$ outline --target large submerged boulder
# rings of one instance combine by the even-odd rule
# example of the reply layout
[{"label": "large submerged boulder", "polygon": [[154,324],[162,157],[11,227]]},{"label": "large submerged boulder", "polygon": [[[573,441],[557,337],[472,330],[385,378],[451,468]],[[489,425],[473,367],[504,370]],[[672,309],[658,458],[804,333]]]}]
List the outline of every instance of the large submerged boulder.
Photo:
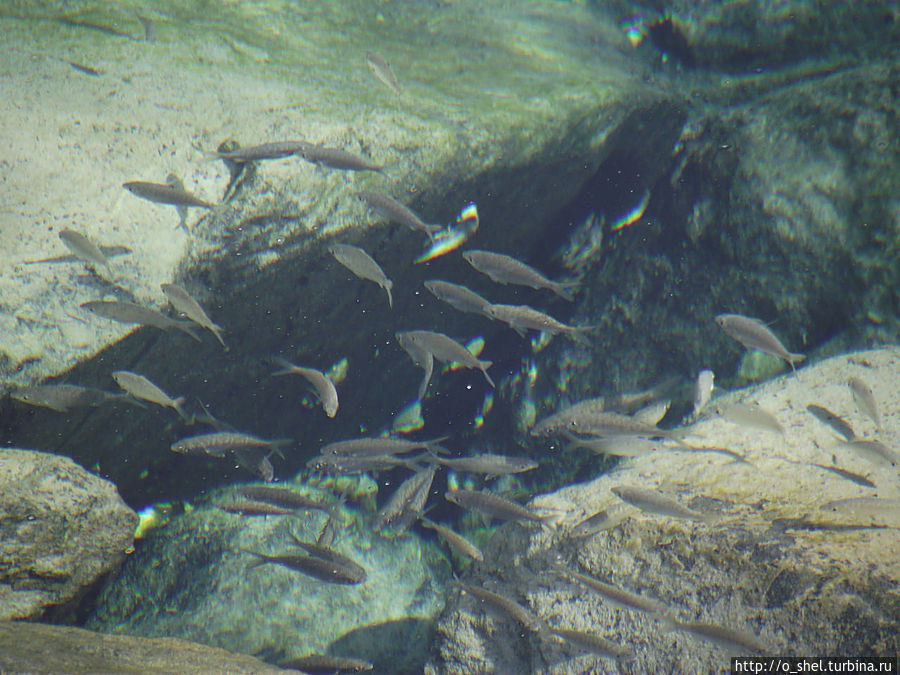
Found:
[{"label": "large submerged boulder", "polygon": [[125,505],[113,484],[88,472],[68,458],[42,452],[4,448],[0,452],[0,620],[41,618],[48,612],[57,618],[66,618],[86,592],[108,573],[118,567],[131,549],[138,520],[137,514]]}]

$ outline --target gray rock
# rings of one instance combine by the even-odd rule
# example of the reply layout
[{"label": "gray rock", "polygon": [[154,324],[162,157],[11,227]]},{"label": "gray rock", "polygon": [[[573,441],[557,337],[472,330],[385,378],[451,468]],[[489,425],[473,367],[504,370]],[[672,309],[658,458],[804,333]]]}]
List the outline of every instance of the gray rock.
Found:
[{"label": "gray rock", "polygon": [[[748,654],[748,650],[724,649],[683,631],[671,631],[671,621],[704,622],[745,631],[765,643],[769,654],[804,656],[896,655],[900,649],[900,603],[892,590],[900,577],[900,517],[888,507],[877,513],[821,508],[830,501],[861,497],[900,498],[897,468],[870,463],[839,446],[833,432],[805,410],[813,402],[845,417],[860,437],[875,438],[875,425],[854,407],[846,382],[850,375],[864,376],[884,410],[899,409],[900,349],[892,348],[834,358],[795,374],[715,400],[685,440],[695,446],[724,447],[744,455],[743,463],[716,451],[660,450],[622,463],[613,473],[536,498],[532,505],[565,514],[555,532],[507,524],[485,549],[486,562],[477,566],[462,580],[499,592],[526,605],[551,626],[593,631],[633,651],[635,672],[710,672],[726,666],[728,655]],[[512,622],[486,615],[475,601],[456,594],[438,625],[438,673],[525,672],[542,673],[615,672],[614,661],[563,647],[547,636],[525,635]],[[570,569],[660,601],[668,608],[663,618],[614,607],[594,592],[547,572],[559,563]],[[633,485],[659,490],[707,516],[707,523],[652,515],[623,504],[609,490],[616,485]],[[777,416],[787,431],[785,436],[736,425],[714,414],[715,407],[739,400],[765,407]],[[585,539],[570,539],[566,533],[581,520],[601,509],[626,508],[631,517],[612,529]],[[900,445],[900,421],[895,414],[877,435],[887,445]],[[835,465],[869,477],[878,489],[865,487],[821,466]]]},{"label": "gray rock", "polygon": [[162,675],[171,673],[205,675],[212,673],[227,673],[231,675],[267,675],[275,673],[299,673],[299,671],[278,669],[249,656],[233,654],[224,650],[173,638],[160,638],[154,639],[98,633],[78,628],[31,623],[1,621],[0,626],[0,668],[3,672],[14,673],[54,674],[61,673],[105,673],[111,675],[130,673],[142,673],[148,675]]},{"label": "gray rock", "polygon": [[277,663],[314,652],[327,652],[364,659],[377,664],[380,672],[420,673],[427,654],[433,619],[443,606],[445,587],[450,572],[434,545],[410,535],[390,539],[371,532],[371,517],[349,509],[343,511],[348,523],[340,529],[333,547],[365,568],[368,578],[359,585],[330,584],[277,564],[254,565],[256,558],[240,549],[275,555],[286,552],[303,553],[295,544],[291,532],[303,541],[314,542],[327,517],[320,511],[300,512],[296,515],[255,517],[229,514],[212,505],[235,498],[231,488],[173,520],[142,543],[117,576],[100,595],[96,611],[86,624],[91,629],[140,635],[177,637],[255,655]]},{"label": "gray rock", "polygon": [[41,618],[46,611],[63,618],[101,577],[117,567],[131,549],[138,516],[123,503],[114,485],[88,472],[68,458],[41,452],[4,448],[0,452],[0,619]]}]

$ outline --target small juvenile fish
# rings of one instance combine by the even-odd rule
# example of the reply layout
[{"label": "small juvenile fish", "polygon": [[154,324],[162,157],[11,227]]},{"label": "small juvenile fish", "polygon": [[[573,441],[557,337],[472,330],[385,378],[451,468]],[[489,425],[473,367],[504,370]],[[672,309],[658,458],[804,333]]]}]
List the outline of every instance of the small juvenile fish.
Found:
[{"label": "small juvenile fish", "polygon": [[223,457],[228,453],[238,449],[255,448],[273,448],[290,443],[292,439],[265,440],[245,433],[229,431],[222,431],[197,435],[184,438],[177,441],[170,446],[171,451],[183,454],[204,454],[215,457]]},{"label": "small juvenile fish", "polygon": [[401,346],[408,343],[430,353],[434,358],[443,363],[457,363],[464,367],[473,369],[480,370],[491,387],[495,386],[487,371],[493,362],[478,359],[462,345],[443,334],[431,331],[418,330],[397,333],[396,336]]},{"label": "small juvenile fish", "polygon": [[809,404],[806,410],[820,421],[828,426],[838,434],[846,441],[853,441],[855,438],[855,434],[851,426],[839,416],[826,408],[815,404]]},{"label": "small juvenile fish", "polygon": [[253,516],[260,515],[285,515],[294,514],[293,510],[275,506],[267,503],[250,500],[227,501],[216,505],[217,508],[232,514]]},{"label": "small juvenile fish", "polygon": [[176,310],[192,321],[212,332],[224,348],[228,349],[222,337],[223,329],[212,321],[203,309],[188,293],[183,287],[170,283],[162,283],[161,289]]},{"label": "small juvenile fish", "polygon": [[737,425],[768,431],[784,435],[784,429],[772,413],[756,404],[734,403],[718,409],[719,414],[725,419]]},{"label": "small juvenile fish", "polygon": [[441,226],[423,222],[420,218],[407,207],[388,195],[366,191],[357,192],[357,196],[389,222],[405,225],[411,229],[424,231],[433,242],[435,233],[441,230]]},{"label": "small juvenile fish", "polygon": [[488,478],[529,471],[538,467],[538,462],[525,458],[484,453],[455,459],[436,458],[439,463],[456,471],[485,474]]},{"label": "small juvenile fish", "polygon": [[185,190],[182,181],[174,174],[167,174],[166,183],[161,184],[157,183],[138,181],[127,182],[123,184],[124,188],[136,196],[157,203],[166,204],[175,206],[180,218],[180,226],[184,226],[186,220],[188,207],[198,207],[212,209],[214,205],[197,197]]},{"label": "small juvenile fish", "polygon": [[477,547],[459,534],[448,528],[438,524],[423,516],[420,518],[424,527],[434,530],[458,555],[478,561],[483,561],[484,557],[483,552]]},{"label": "small juvenile fish", "polygon": [[698,637],[712,642],[737,654],[742,655],[748,652],[764,654],[769,652],[769,648],[755,636],[745,631],[727,628],[715,624],[699,622],[676,622],[673,629],[688,632]]},{"label": "small juvenile fish", "polygon": [[97,245],[86,236],[76,231],[69,229],[65,229],[60,231],[58,236],[63,243],[76,257],[85,262],[109,267],[109,260],[98,245]]},{"label": "small juvenile fish", "polygon": [[487,300],[464,286],[440,280],[428,280],[423,284],[435,297],[460,311],[465,312],[486,315],[485,310],[491,303]]},{"label": "small juvenile fish", "polygon": [[342,149],[307,143],[303,143],[296,153],[305,160],[319,166],[337,170],[382,172],[383,167],[370,161],[365,158]]},{"label": "small juvenile fish", "polygon": [[541,629],[541,621],[529,610],[514,601],[503,596],[485,589],[467,585],[457,581],[455,585],[487,605],[493,610],[518,623],[527,630],[538,633]]},{"label": "small juvenile fish", "polygon": [[49,385],[36,385],[21,387],[10,391],[10,397],[26,404],[43,407],[60,412],[68,412],[71,408],[96,407],[108,401],[122,399],[124,395],[70,384],[51,384]]},{"label": "small juvenile fish", "polygon": [[606,583],[587,575],[572,571],[560,564],[556,564],[553,571],[558,575],[568,580],[578,582],[600,595],[611,604],[620,608],[639,611],[664,617],[668,611],[667,607],[660,602]]},{"label": "small juvenile fish", "polygon": [[339,673],[349,673],[373,670],[374,666],[372,663],[359,659],[319,654],[310,654],[306,656],[292,659],[279,664],[283,668],[294,669],[311,674],[335,675]]},{"label": "small juvenile fish", "polygon": [[298,374],[308,380],[316,391],[327,417],[333,418],[336,414],[339,405],[337,392],[333,381],[326,375],[320,371],[310,368],[297,366],[280,357],[273,359],[282,366],[283,370],[275,372],[272,376],[277,376],[289,374]]},{"label": "small juvenile fish", "polygon": [[392,298],[391,291],[393,283],[386,275],[378,263],[363,249],[355,246],[344,244],[334,244],[329,247],[329,251],[338,262],[358,277],[375,283],[386,291],[390,307],[392,308]]},{"label": "small juvenile fish", "polygon": [[573,296],[570,289],[577,286],[577,282],[563,283],[552,281],[530,266],[510,256],[483,250],[471,250],[463,253],[463,258],[477,270],[486,275],[494,281],[501,284],[521,285],[536,289],[545,289],[550,290],[560,297],[568,301],[573,301]]},{"label": "small juvenile fish", "polygon": [[735,314],[720,314],[715,317],[716,322],[724,332],[748,349],[755,349],[784,360],[794,369],[796,363],[801,362],[806,356],[802,354],[790,353],[773,333],[758,319]]},{"label": "small juvenile fish", "polygon": [[383,57],[369,50],[366,54],[366,61],[369,67],[377,79],[387,86],[393,93],[399,96],[401,92],[398,80],[389,63]]},{"label": "small juvenile fish", "polygon": [[303,141],[275,141],[248,147],[239,147],[235,149],[224,151],[220,150],[212,153],[213,157],[238,163],[244,163],[285,158],[297,154],[310,144]]},{"label": "small juvenile fish", "polygon": [[171,407],[176,410],[183,419],[189,420],[181,405],[186,401],[184,397],[173,399],[156,385],[143,376],[129,371],[120,370],[112,373],[113,378],[121,388],[136,398],[150,402],[165,407]]},{"label": "small juvenile fish", "polygon": [[682,505],[678,502],[662,495],[658,492],[637,487],[624,485],[610,488],[613,493],[624,501],[647,513],[686,519],[701,522],[706,520],[705,516]]},{"label": "small juvenile fish", "polygon": [[122,323],[148,325],[163,330],[177,329],[183,331],[199,342],[200,338],[187,321],[176,321],[153,309],[129,302],[121,301],[88,301],[79,306],[98,316]]},{"label": "small juvenile fish", "polygon": [[459,489],[446,492],[444,497],[449,501],[465,509],[479,512],[488,516],[503,520],[526,521],[544,523],[546,519],[518,504],[488,492],[472,490]]},{"label": "small juvenile fish", "polygon": [[529,329],[548,333],[552,335],[562,333],[574,340],[582,343],[586,342],[583,333],[592,330],[594,327],[577,327],[564,324],[554,318],[531,307],[523,305],[492,304],[485,308],[485,313],[491,318],[508,324],[519,336],[524,337]]},{"label": "small juvenile fish", "polygon": [[881,423],[879,411],[872,390],[869,385],[860,378],[856,377],[851,377],[848,381],[848,387],[850,388],[853,399],[859,410],[873,421],[877,429],[881,429]]},{"label": "small juvenile fish", "polygon": [[244,552],[259,558],[247,567],[253,567],[269,563],[278,564],[328,583],[348,585],[355,585],[363,582],[367,578],[364,574],[360,575],[354,570],[324,559],[312,556],[289,554],[268,555],[245,549],[240,549]]}]

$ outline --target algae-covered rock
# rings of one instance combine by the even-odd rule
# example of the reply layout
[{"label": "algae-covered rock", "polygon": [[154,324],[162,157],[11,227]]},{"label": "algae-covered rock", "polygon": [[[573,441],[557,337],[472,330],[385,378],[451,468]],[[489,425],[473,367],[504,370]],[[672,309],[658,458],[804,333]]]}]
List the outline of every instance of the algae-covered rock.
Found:
[{"label": "algae-covered rock", "polygon": [[[532,504],[566,514],[555,531],[507,525],[485,548],[486,561],[471,568],[462,581],[488,588],[524,605],[552,627],[575,629],[601,635],[629,652],[635,672],[711,672],[727,666],[728,656],[753,654],[752,640],[762,643],[762,653],[796,656],[895,656],[900,648],[900,600],[895,592],[900,578],[900,521],[896,509],[900,493],[897,467],[840,444],[833,430],[806,409],[812,403],[843,417],[860,439],[879,440],[890,448],[900,447],[900,428],[896,414],[900,400],[895,384],[900,374],[900,350],[893,348],[838,357],[788,376],[714,400],[709,411],[684,439],[694,448],[677,445],[622,462],[614,473],[537,498]],[[614,661],[564,645],[545,634],[528,633],[507,618],[486,615],[480,603],[464,594],[454,595],[438,626],[439,673],[528,672],[538,673],[615,672]],[[626,485],[657,491],[700,514],[694,519],[655,515],[624,503],[609,488]],[[652,614],[616,606],[582,583],[554,571],[559,566],[658,601],[664,608]],[[737,425],[719,416],[714,410],[739,402],[772,411],[785,433]],[[706,623],[742,632],[746,645],[721,647],[686,630],[671,630],[675,623]],[[857,408],[846,382],[851,376],[867,381],[882,412],[881,429]],[[572,537],[572,526],[603,509],[624,511],[628,518],[587,538]]]},{"label": "algae-covered rock", "polygon": [[113,484],[88,472],[68,458],[42,452],[4,448],[0,452],[0,619],[39,618],[49,609],[57,616],[63,616],[92,585],[122,562],[131,547],[138,517],[122,500]]},{"label": "algae-covered rock", "polygon": [[[178,517],[143,541],[116,579],[101,593],[96,611],[87,624],[89,628],[140,635],[177,637],[281,662],[315,652],[327,652],[364,659],[380,665],[380,672],[421,672],[430,640],[432,620],[442,607],[449,571],[433,544],[427,544],[410,535],[391,539],[372,532],[362,516],[339,530],[332,548],[363,566],[367,578],[360,584],[329,583],[273,562],[263,564],[252,552],[273,555],[306,553],[297,546],[295,538],[314,543],[327,517],[322,511],[300,511],[295,515],[243,516],[222,511],[213,504],[230,501],[234,493],[230,489]],[[354,514],[348,510],[343,513],[350,521]]]},{"label": "algae-covered rock", "polygon": [[227,673],[231,675],[269,675],[275,673],[299,673],[299,671],[279,669],[249,656],[233,654],[224,650],[172,638],[151,639],[129,636],[102,634],[78,628],[22,622],[4,622],[0,623],[0,671],[11,673],[55,674],[66,673],[71,675],[101,673],[112,675],[126,674],[161,675],[176,673],[183,675],[206,675],[212,673]]}]

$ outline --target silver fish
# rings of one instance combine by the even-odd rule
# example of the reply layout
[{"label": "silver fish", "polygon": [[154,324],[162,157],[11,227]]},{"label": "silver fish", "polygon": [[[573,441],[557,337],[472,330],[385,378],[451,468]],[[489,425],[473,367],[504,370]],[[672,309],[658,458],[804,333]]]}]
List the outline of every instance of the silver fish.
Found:
[{"label": "silver fish", "polygon": [[548,434],[568,428],[573,428],[577,430],[580,421],[599,413],[607,410],[605,398],[601,396],[580,401],[546,417],[537,422],[530,430],[530,435],[537,436]]},{"label": "silver fish", "polygon": [[493,252],[481,250],[471,250],[463,253],[463,258],[477,270],[486,275],[494,281],[501,284],[521,285],[536,289],[548,289],[560,297],[568,301],[573,301],[573,296],[570,289],[578,283],[562,283],[552,281],[530,266],[510,256]]},{"label": "silver fish", "polygon": [[784,428],[772,413],[757,404],[734,403],[717,409],[721,417],[737,425],[768,431],[784,435]]},{"label": "silver fish", "polygon": [[486,315],[485,310],[491,303],[487,300],[464,286],[440,280],[427,280],[423,285],[438,299],[449,304],[460,311],[465,312]]},{"label": "silver fish", "polygon": [[706,520],[705,516],[682,505],[678,502],[662,495],[658,492],[637,487],[624,485],[610,488],[613,493],[624,501],[645,512],[654,514],[700,521]]},{"label": "silver fish", "polygon": [[375,283],[386,291],[390,307],[392,308],[392,298],[391,291],[393,283],[386,275],[378,263],[363,249],[355,246],[344,244],[333,244],[329,247],[329,251],[338,262],[358,277]]},{"label": "silver fish", "polygon": [[69,229],[65,229],[60,231],[58,236],[65,246],[77,257],[86,262],[109,267],[109,260],[98,245],[97,245],[86,236],[76,231]]},{"label": "silver fish", "polygon": [[366,54],[366,60],[367,64],[377,79],[387,86],[393,93],[399,96],[401,91],[398,80],[392,69],[390,64],[383,57],[369,50]]},{"label": "silver fish", "polygon": [[433,465],[418,471],[402,483],[394,492],[391,497],[376,514],[374,529],[380,531],[389,525],[394,524],[393,530],[397,533],[405,532],[420,514],[431,487],[437,466]]},{"label": "silver fish", "polygon": [[357,196],[389,222],[405,225],[411,229],[424,231],[433,242],[435,233],[442,229],[439,225],[425,223],[407,207],[386,194],[367,191],[359,191]]},{"label": "silver fish", "polygon": [[665,430],[643,422],[631,416],[613,412],[597,412],[592,414],[586,413],[581,415],[568,425],[568,431],[589,434],[600,437],[606,437],[629,436],[647,438],[663,437],[681,444],[681,439],[685,432],[684,430]]},{"label": "silver fish", "polygon": [[274,360],[284,368],[272,374],[276,376],[291,374],[299,374],[310,382],[318,395],[327,416],[333,418],[336,414],[339,406],[338,395],[333,380],[320,371],[310,368],[297,366],[277,356]]},{"label": "silver fish", "polygon": [[213,157],[240,163],[252,162],[285,158],[297,154],[311,144],[304,141],[274,141],[244,148],[240,147],[233,150],[212,152]]},{"label": "silver fish", "polygon": [[183,287],[172,283],[162,283],[161,289],[176,310],[198,325],[211,331],[226,350],[227,347],[222,336],[222,327],[214,323],[199,304],[193,299]]},{"label": "silver fish", "polygon": [[546,519],[526,508],[516,503],[485,491],[459,489],[446,492],[444,497],[449,501],[465,509],[479,512],[487,516],[503,520],[526,521],[544,523]]},{"label": "silver fish", "polygon": [[331,509],[332,505],[327,503],[323,499],[311,498],[304,494],[297,493],[290,489],[277,487],[257,485],[253,486],[242,486],[237,489],[238,494],[248,499],[274,505],[282,508],[294,510],[303,509],[315,509],[327,511]]},{"label": "silver fish", "polygon": [[867,383],[858,377],[850,377],[847,384],[851,391],[853,399],[859,410],[873,421],[877,429],[881,429],[881,423],[879,411],[872,390]]},{"label": "silver fish", "polygon": [[874,464],[894,466],[900,465],[900,454],[890,448],[881,442],[876,440],[872,440],[854,439],[844,443],[840,443],[839,447],[845,448],[851,450],[861,457]]},{"label": "silver fish", "polygon": [[165,407],[171,407],[176,410],[183,419],[189,420],[181,405],[186,401],[184,397],[173,399],[156,385],[143,376],[129,371],[121,370],[112,372],[112,377],[121,388],[136,398],[150,402]]},{"label": "silver fish", "polygon": [[352,559],[332,548],[325,546],[309,542],[305,542],[298,538],[294,532],[289,532],[295,543],[295,544],[314,557],[334,563],[341,566],[359,578],[365,579],[367,575],[366,570]]},{"label": "silver fish", "polygon": [[521,336],[525,338],[526,330],[534,330],[548,333],[554,335],[561,333],[578,342],[587,342],[582,333],[592,330],[594,327],[579,327],[566,325],[552,317],[531,307],[523,305],[492,304],[485,308],[485,313],[491,318],[506,323]]},{"label": "silver fish", "polygon": [[183,454],[204,454],[215,457],[223,457],[229,452],[241,448],[272,448],[290,443],[292,439],[265,440],[252,435],[238,432],[223,431],[202,434],[184,438],[177,441],[170,446],[171,451]]},{"label": "silver fish", "polygon": [[542,625],[541,620],[530,611],[512,600],[503,596],[485,589],[467,585],[457,581],[457,586],[497,612],[517,622],[524,628],[533,632],[540,632]]},{"label": "silver fish", "polygon": [[628,435],[607,437],[581,437],[563,429],[562,434],[571,441],[571,445],[566,447],[585,448],[597,454],[604,454],[621,457],[637,457],[658,451],[663,447],[661,443],[641,436],[632,436]]},{"label": "silver fish", "polygon": [[398,342],[411,358],[414,364],[420,367],[425,371],[417,395],[418,400],[423,399],[426,393],[428,385],[433,374],[434,360],[432,353],[416,342],[412,341],[405,336],[397,334]]},{"label": "silver fish", "polygon": [[307,143],[303,143],[296,153],[305,160],[316,165],[332,169],[354,171],[365,171],[382,172],[383,167],[370,161],[365,158],[342,149]]},{"label": "silver fish", "polygon": [[790,353],[773,333],[758,319],[735,314],[720,314],[715,317],[716,322],[724,332],[748,349],[755,349],[784,360],[794,369],[796,363],[801,362],[806,356],[802,354]]},{"label": "silver fish", "polygon": [[10,397],[26,404],[43,407],[60,412],[68,412],[71,408],[96,407],[108,401],[122,399],[125,395],[69,384],[52,384],[48,385],[36,385],[21,387],[10,391]]},{"label": "silver fish", "polygon": [[180,218],[180,226],[184,227],[186,220],[188,207],[198,207],[212,209],[214,205],[197,197],[184,189],[182,181],[174,174],[167,174],[166,183],[161,184],[157,183],[138,181],[127,182],[123,184],[124,188],[136,196],[157,203],[166,204],[175,206]]},{"label": "silver fish", "polygon": [[692,419],[696,419],[711,399],[714,388],[714,380],[715,376],[712,370],[705,369],[700,372],[695,383],[693,395],[693,404]]},{"label": "silver fish", "polygon": [[667,614],[668,608],[659,601],[628,591],[606,583],[587,575],[572,571],[557,563],[552,570],[557,574],[571,581],[578,582],[597,593],[616,607],[653,614],[661,617]]},{"label": "silver fish", "polygon": [[79,306],[98,316],[122,323],[131,324],[149,325],[162,330],[178,329],[186,333],[199,342],[200,338],[187,321],[177,321],[170,318],[153,309],[129,302],[121,301],[88,301]]},{"label": "silver fish", "polygon": [[390,455],[360,456],[346,455],[320,454],[307,461],[306,466],[310,471],[322,473],[348,475],[391,469],[402,466],[410,467],[410,460]]},{"label": "silver fish", "polygon": [[770,651],[767,645],[760,641],[758,637],[745,631],[723,627],[715,624],[699,622],[676,622],[674,624],[675,629],[691,633],[696,636],[714,643],[729,650],[733,654],[742,655],[748,652],[761,654],[765,654]]},{"label": "silver fish", "polygon": [[553,627],[548,627],[549,632],[565,641],[578,647],[596,654],[613,658],[622,661],[627,660],[633,656],[632,652],[627,648],[616,644],[593,632]]},{"label": "silver fish", "polygon": [[245,553],[255,556],[259,559],[247,567],[253,567],[268,563],[274,563],[302,573],[328,583],[354,585],[364,582],[366,578],[365,572],[361,576],[355,568],[348,568],[331,561],[313,556],[299,555],[286,553],[275,555],[268,555],[245,549],[240,549]]},{"label": "silver fish", "polygon": [[457,363],[464,367],[480,370],[491,387],[495,386],[487,372],[492,362],[478,359],[462,345],[443,334],[431,331],[416,330],[396,334],[398,341],[403,345],[405,341],[432,354],[433,358],[443,363]]},{"label": "silver fish", "polygon": [[214,506],[229,513],[245,516],[250,516],[287,515],[294,514],[293,510],[273,505],[268,503],[250,500],[225,501]]},{"label": "silver fish", "polygon": [[519,457],[483,453],[454,459],[436,458],[439,463],[456,471],[484,474],[488,478],[529,471],[538,467],[538,463],[530,459]]},{"label": "silver fish", "polygon": [[611,529],[616,526],[627,518],[627,509],[621,508],[617,508],[611,512],[607,509],[603,509],[579,522],[570,530],[569,536],[575,538],[582,538],[592,536],[597,533]]},{"label": "silver fish", "polygon": [[424,449],[439,450],[439,443],[448,437],[442,437],[437,439],[418,441],[393,437],[372,437],[370,438],[359,438],[333,442],[320,448],[320,455],[331,455],[359,457],[401,454]]},{"label": "silver fish", "polygon": [[478,561],[483,561],[484,557],[483,553],[479,548],[457,533],[450,529],[434,522],[425,517],[421,517],[422,525],[427,528],[432,529],[449,545],[451,549],[459,555],[465,557]]}]

